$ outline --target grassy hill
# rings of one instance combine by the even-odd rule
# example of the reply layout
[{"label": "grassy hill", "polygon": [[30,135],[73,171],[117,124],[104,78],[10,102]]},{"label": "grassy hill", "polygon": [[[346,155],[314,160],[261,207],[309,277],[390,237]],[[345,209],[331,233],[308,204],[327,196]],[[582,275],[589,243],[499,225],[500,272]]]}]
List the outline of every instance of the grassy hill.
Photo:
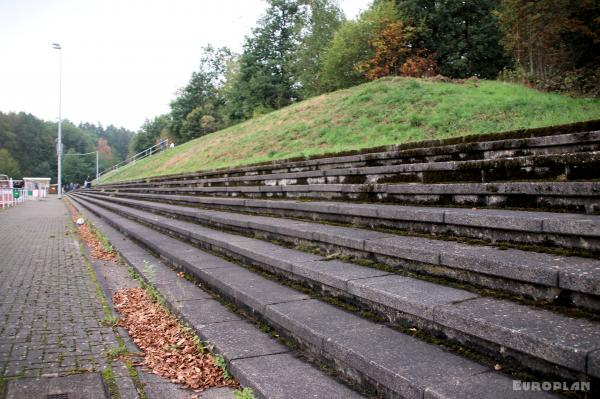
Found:
[{"label": "grassy hill", "polygon": [[467,81],[462,83],[400,78],[388,78],[313,98],[194,140],[119,170],[101,182],[111,182],[136,178],[233,166],[301,156],[306,156],[421,140],[554,125],[600,118],[600,99],[577,99],[555,94],[544,93],[519,85],[490,81]]}]

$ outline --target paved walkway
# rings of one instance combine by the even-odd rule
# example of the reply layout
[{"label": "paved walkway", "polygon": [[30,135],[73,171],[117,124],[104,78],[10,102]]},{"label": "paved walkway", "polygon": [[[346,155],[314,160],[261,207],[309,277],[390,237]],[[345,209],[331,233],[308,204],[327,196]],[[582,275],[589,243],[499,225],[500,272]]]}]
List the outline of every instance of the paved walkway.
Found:
[{"label": "paved walkway", "polygon": [[32,377],[39,376],[64,375],[76,371],[91,370],[100,371],[106,363],[102,351],[118,346],[113,330],[100,324],[104,313],[89,270],[73,234],[74,227],[63,202],[53,196],[43,201],[27,203],[18,207],[0,211],[0,376],[10,377],[19,376]]}]

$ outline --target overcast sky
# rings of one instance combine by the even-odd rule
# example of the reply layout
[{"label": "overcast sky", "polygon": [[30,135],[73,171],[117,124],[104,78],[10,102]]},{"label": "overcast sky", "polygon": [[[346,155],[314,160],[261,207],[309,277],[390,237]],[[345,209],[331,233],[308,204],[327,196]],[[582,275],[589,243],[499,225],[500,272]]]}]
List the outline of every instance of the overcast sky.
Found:
[{"label": "overcast sky", "polygon": [[[266,8],[266,1],[256,0],[0,0],[0,112],[25,111],[47,120],[58,120],[58,50],[52,50],[51,42],[59,42],[63,48],[62,117],[77,123],[84,121],[106,125],[111,124],[137,130],[144,120],[169,111],[168,105],[177,89],[185,85],[198,65],[201,48],[210,43],[216,46],[228,46],[236,51],[241,51],[243,40]],[[341,0],[340,3],[347,17],[352,18],[369,4],[371,0]]]}]

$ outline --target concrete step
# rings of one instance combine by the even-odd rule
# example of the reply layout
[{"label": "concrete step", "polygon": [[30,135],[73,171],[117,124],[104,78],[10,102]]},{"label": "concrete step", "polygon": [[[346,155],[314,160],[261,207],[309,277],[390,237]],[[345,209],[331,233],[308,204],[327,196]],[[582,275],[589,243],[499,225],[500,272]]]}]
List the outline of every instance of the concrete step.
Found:
[{"label": "concrete step", "polygon": [[[273,286],[274,282],[234,264],[191,247],[184,242],[159,234],[155,231],[129,220],[122,216],[92,204],[88,199],[76,198],[78,202],[132,238],[138,240],[165,259],[192,274],[203,283],[254,317],[267,323],[288,339],[297,343],[306,356],[327,364],[348,380],[374,391],[379,396],[393,398],[418,398],[431,397],[442,398],[489,397],[508,398],[547,394],[538,392],[514,391],[511,379],[487,367],[410,336],[359,317],[316,299],[310,299],[289,288],[277,285]],[[210,239],[215,240],[228,235],[213,231]],[[246,239],[229,235],[231,245]],[[257,357],[252,364],[256,367],[265,367]],[[273,371],[286,365],[269,364]],[[218,266],[212,267],[213,261]],[[234,364],[232,371],[237,371]]]},{"label": "concrete step", "polygon": [[[342,399],[363,397],[362,395],[348,388],[320,370],[300,359],[286,346],[267,333],[261,331],[259,327],[243,319],[213,298],[211,294],[203,290],[193,283],[177,276],[173,269],[128,238],[104,220],[76,203],[88,219],[106,235],[112,245],[126,262],[149,283],[156,287],[163,296],[168,306],[176,315],[187,323],[205,343],[212,346],[214,353],[222,355],[226,361],[233,376],[244,386],[252,388],[257,398],[337,398]],[[229,268],[234,266],[206,253],[191,247],[182,248],[186,259],[193,259],[198,265],[201,261],[205,269]],[[143,234],[144,230],[129,223],[130,231],[134,234]],[[149,243],[153,239],[161,239],[160,234],[149,233]],[[129,222],[115,215],[115,221]],[[115,224],[126,232],[125,225]],[[280,288],[272,283],[270,288]],[[173,240],[174,246],[179,243]]]},{"label": "concrete step", "polygon": [[[355,228],[319,224],[279,218],[238,214],[229,212],[206,210],[183,206],[103,196],[96,196],[89,193],[80,193],[91,201],[121,212],[135,212],[130,207],[192,221],[213,227],[258,236],[266,239],[284,241],[295,245],[316,246],[326,251],[340,253],[363,259],[375,260],[395,268],[440,276],[458,281],[552,302],[559,297],[563,301],[570,299],[574,305],[594,310],[600,309],[600,260],[588,258],[560,256],[513,249],[503,249],[487,246],[476,246],[456,242],[437,240],[419,237],[403,236]],[[141,212],[140,217],[148,217]]]},{"label": "concrete step", "polygon": [[386,202],[410,205],[480,207],[556,210],[583,213],[600,213],[600,182],[589,182],[543,182],[476,183],[432,184],[409,183],[405,184],[317,184],[282,186],[244,186],[222,187],[163,187],[159,185],[144,187],[134,187],[124,186],[113,188],[101,186],[98,190],[111,193],[136,193],[249,198],[272,198],[324,200],[340,200],[348,202]]},{"label": "concrete step", "polygon": [[202,197],[185,195],[151,194],[120,192],[96,191],[100,195],[108,195],[120,198],[138,199],[148,201],[197,206],[213,209],[256,214],[298,218],[347,224],[370,228],[374,227],[396,229],[409,232],[425,233],[434,236],[468,237],[493,243],[506,243],[551,246],[578,250],[596,256],[600,255],[600,215],[587,215],[563,213],[485,209],[423,207],[380,204],[351,203],[318,201],[269,200],[233,198]]},{"label": "concrete step", "polygon": [[[546,373],[559,373],[561,377],[578,378],[587,374],[593,378],[600,376],[600,370],[588,369],[588,362],[593,365],[600,348],[600,323],[574,319],[548,311],[488,297],[481,297],[475,293],[338,261],[327,261],[321,257],[250,238],[220,232],[189,223],[85,198],[86,203],[101,206],[175,236],[256,266],[293,281],[299,281],[322,293],[329,292],[351,303],[359,303],[362,307],[387,319],[393,324],[407,327],[414,326],[435,336],[442,336],[501,361]],[[219,270],[202,280],[229,278],[230,270]],[[184,261],[173,262],[183,267],[192,267]],[[228,287],[221,287],[219,291],[227,291]],[[219,285],[218,281],[213,281],[211,285]]]},{"label": "concrete step", "polygon": [[[471,182],[482,183],[525,180],[552,181],[570,181],[597,178],[596,170],[600,167],[600,151],[530,156],[484,160],[415,163],[366,167],[352,167],[319,170],[222,177],[164,181],[160,182],[161,187],[194,187],[271,186],[287,186],[311,184],[373,184],[396,183],[444,183],[455,182],[466,183]],[[137,183],[133,186],[141,187],[154,186],[154,182]]]},{"label": "concrete step", "polygon": [[[598,121],[587,122],[539,129],[532,129],[509,132],[457,137],[448,139],[406,143],[387,147],[373,148],[339,154],[323,155],[301,160],[282,160],[250,166],[171,175],[152,178],[153,182],[177,179],[191,180],[195,179],[309,171],[313,170],[370,166],[380,166],[407,163],[492,159],[521,156],[557,154],[570,152],[575,153],[589,151],[597,151],[600,125]],[[146,178],[129,181],[145,183]]]}]

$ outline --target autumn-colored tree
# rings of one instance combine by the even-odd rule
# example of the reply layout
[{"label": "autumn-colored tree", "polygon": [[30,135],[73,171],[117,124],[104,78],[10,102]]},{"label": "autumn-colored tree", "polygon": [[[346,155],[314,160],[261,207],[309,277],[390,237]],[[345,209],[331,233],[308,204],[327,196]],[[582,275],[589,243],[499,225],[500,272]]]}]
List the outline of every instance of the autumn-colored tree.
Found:
[{"label": "autumn-colored tree", "polygon": [[379,27],[371,44],[374,50],[374,56],[366,62],[358,65],[359,70],[363,71],[367,80],[372,80],[387,76],[401,76],[422,77],[436,75],[436,63],[430,53],[425,49],[416,48],[414,42],[417,29],[401,19],[396,18],[390,14],[384,14],[384,18],[378,21]]},{"label": "autumn-colored tree", "polygon": [[575,91],[596,95],[600,94],[600,1],[596,0],[502,0],[496,14],[499,23],[504,33],[502,44],[512,55],[517,66],[516,71],[509,71],[508,76],[523,79],[543,89]]}]

